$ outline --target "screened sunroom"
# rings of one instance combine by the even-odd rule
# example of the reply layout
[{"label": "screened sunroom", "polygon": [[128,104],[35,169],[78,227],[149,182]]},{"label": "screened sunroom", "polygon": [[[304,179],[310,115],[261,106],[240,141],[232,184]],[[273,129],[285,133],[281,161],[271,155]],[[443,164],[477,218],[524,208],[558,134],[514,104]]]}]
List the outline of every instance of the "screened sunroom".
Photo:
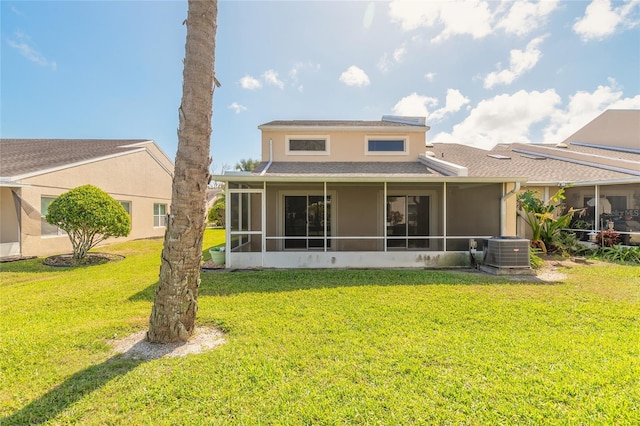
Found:
[{"label": "screened sunroom", "polygon": [[501,179],[476,180],[453,178],[437,181],[400,178],[314,178],[238,176],[221,176],[226,182],[226,268],[338,268],[361,267],[423,267],[466,266],[471,262],[471,249],[482,249],[484,240],[498,235],[515,235],[515,182],[506,183]]}]

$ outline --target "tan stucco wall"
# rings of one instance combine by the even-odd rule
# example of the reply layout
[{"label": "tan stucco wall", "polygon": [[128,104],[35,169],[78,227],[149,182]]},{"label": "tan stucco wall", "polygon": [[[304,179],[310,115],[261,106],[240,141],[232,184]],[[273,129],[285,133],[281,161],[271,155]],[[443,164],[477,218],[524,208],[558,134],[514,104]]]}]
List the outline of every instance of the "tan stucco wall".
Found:
[{"label": "tan stucco wall", "polygon": [[[262,161],[270,161],[270,140],[272,141],[273,161],[280,162],[288,161],[317,162],[338,161],[342,162],[351,161],[374,161],[397,162],[415,161],[420,153],[425,153],[426,134],[424,130],[417,132],[407,132],[404,128],[388,132],[346,131],[331,131],[327,132],[315,131],[309,131],[291,132],[262,130]],[[327,137],[329,142],[329,154],[297,155],[287,154],[286,149],[287,138],[301,137],[302,136],[320,136]],[[407,146],[407,152],[402,154],[383,154],[365,155],[366,143],[368,137],[404,138],[408,141]]]},{"label": "tan stucco wall", "polygon": [[[170,173],[173,169],[169,161],[168,165],[165,154],[153,155],[145,150],[131,154],[112,158],[75,167],[44,174],[22,180],[22,183],[31,185],[20,189],[20,194],[23,199],[36,209],[40,210],[42,196],[56,197],[73,188],[86,184],[94,185],[105,191],[117,200],[130,202],[132,225],[131,233],[127,238],[109,239],[105,243],[152,237],[163,237],[165,227],[153,228],[153,203],[164,203],[169,211],[171,200],[172,178]],[[40,231],[41,225],[39,221],[22,214],[22,255],[45,255],[71,251],[71,246],[67,236],[48,236],[42,237]]]},{"label": "tan stucco wall", "polygon": [[576,142],[605,145],[636,149],[640,146],[640,110],[607,110],[568,138],[564,141],[565,143]]},{"label": "tan stucco wall", "polygon": [[18,226],[18,215],[14,201],[13,195],[10,188],[2,187],[0,190],[0,243],[10,243],[19,241]]}]

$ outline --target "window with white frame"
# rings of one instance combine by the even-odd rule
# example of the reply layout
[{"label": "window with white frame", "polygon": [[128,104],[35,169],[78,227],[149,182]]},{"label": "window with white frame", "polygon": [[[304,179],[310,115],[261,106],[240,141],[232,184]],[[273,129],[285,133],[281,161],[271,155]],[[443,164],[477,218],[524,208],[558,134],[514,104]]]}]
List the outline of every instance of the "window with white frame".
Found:
[{"label": "window with white frame", "polygon": [[48,237],[53,236],[57,236],[66,235],[66,232],[58,227],[47,222],[45,217],[48,211],[49,206],[57,197],[43,196],[41,198],[41,236],[46,236]]},{"label": "window with white frame", "polygon": [[167,215],[167,204],[154,203],[154,227],[166,227]]},{"label": "window with white frame", "polygon": [[286,151],[287,155],[329,155],[329,137],[324,135],[320,136],[317,135],[313,136],[286,136]]},{"label": "window with white frame", "polygon": [[392,137],[365,137],[365,153],[368,155],[389,155],[408,154],[407,138],[403,137]]},{"label": "window with white frame", "polygon": [[131,217],[131,202],[129,201],[118,201],[118,202],[125,210],[130,217]]}]

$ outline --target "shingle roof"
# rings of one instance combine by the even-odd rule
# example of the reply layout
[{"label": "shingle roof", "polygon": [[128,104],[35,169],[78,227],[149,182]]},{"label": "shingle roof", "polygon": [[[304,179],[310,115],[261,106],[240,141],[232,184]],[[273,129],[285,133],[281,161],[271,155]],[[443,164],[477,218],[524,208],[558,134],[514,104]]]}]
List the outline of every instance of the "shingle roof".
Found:
[{"label": "shingle roof", "polygon": [[0,139],[0,177],[8,178],[37,172],[57,168],[76,163],[80,163],[139,149],[141,147],[131,145],[151,142],[143,139],[128,140],[76,139]]},{"label": "shingle roof", "polygon": [[[505,177],[520,176],[527,177],[530,182],[575,182],[637,178],[637,175],[588,165],[523,153],[514,151],[514,149],[526,148],[527,144],[502,144],[489,151],[465,145],[455,144],[438,143],[429,149],[440,159],[467,167],[469,176],[476,177]],[[634,161],[640,171],[640,155],[628,153],[623,154],[602,149],[588,148],[589,153],[611,158],[623,157],[628,161]],[[571,146],[566,151],[573,150],[579,152],[588,151],[582,147],[578,148]],[[505,159],[495,158],[490,156],[495,154],[509,157]]]},{"label": "shingle roof", "polygon": [[[418,177],[440,176],[440,174],[428,168],[425,165],[418,162],[273,162],[268,168],[264,176],[295,176],[306,177],[310,176],[319,177]],[[268,164],[264,162],[254,169],[253,173],[259,175]]]}]

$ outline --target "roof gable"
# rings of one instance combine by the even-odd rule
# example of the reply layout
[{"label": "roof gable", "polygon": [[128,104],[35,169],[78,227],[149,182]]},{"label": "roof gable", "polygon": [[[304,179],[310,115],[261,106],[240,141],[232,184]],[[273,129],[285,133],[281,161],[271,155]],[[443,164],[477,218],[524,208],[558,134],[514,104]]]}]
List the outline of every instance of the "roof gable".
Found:
[{"label": "roof gable", "polygon": [[145,149],[144,145],[154,142],[142,139],[122,140],[90,139],[0,139],[0,179],[5,180],[14,179],[43,173],[48,171],[62,169],[89,162],[139,151]]}]

